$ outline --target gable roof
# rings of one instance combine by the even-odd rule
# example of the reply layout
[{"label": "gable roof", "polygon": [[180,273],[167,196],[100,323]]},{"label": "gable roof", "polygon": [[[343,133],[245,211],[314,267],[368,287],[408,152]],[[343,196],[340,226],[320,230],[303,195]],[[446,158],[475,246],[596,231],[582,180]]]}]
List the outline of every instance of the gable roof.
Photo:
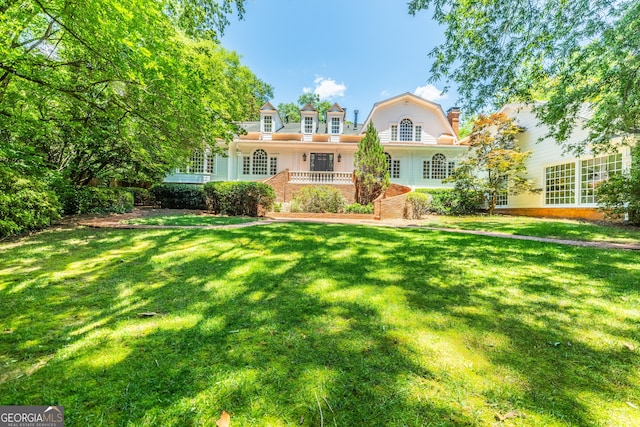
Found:
[{"label": "gable roof", "polygon": [[276,109],[268,100],[261,108],[260,106],[260,111],[276,111]]},{"label": "gable roof", "polygon": [[317,112],[317,109],[310,103],[308,103],[300,109],[301,112],[306,111],[304,112],[308,111],[313,112]]},{"label": "gable roof", "polygon": [[344,109],[337,104],[339,103],[335,102],[327,111],[328,112],[333,112],[344,113]]},{"label": "gable roof", "polygon": [[440,118],[445,126],[450,132],[451,135],[457,139],[456,135],[451,125],[448,120],[446,115],[440,104],[428,100],[409,92],[404,93],[375,103],[365,121],[363,122],[360,133],[364,133],[375,111],[390,105],[401,103],[403,101],[407,102],[412,101],[427,108],[428,109],[436,113]]}]

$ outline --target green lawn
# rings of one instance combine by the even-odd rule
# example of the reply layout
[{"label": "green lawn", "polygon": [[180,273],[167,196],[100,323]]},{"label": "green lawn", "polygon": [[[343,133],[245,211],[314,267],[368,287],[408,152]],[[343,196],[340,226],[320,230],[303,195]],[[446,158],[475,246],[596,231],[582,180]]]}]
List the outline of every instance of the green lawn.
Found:
[{"label": "green lawn", "polygon": [[497,232],[519,235],[587,241],[597,241],[621,243],[640,243],[640,228],[622,225],[602,225],[576,220],[535,218],[511,216],[493,215],[495,216],[464,216],[460,217],[446,216],[434,216],[420,222],[421,225],[436,227]]},{"label": "green lawn", "polygon": [[[396,426],[485,425],[528,426],[630,426],[640,424],[640,254],[632,251],[612,251],[430,231],[426,229],[283,223],[238,229],[196,230],[125,230],[85,229],[46,232],[0,245],[0,405],[64,405],[67,426],[211,426],[224,409],[231,414],[231,426]],[[137,317],[144,312],[157,312],[154,317]]]},{"label": "green lawn", "polygon": [[218,226],[238,224],[258,221],[260,218],[244,217],[233,217],[208,215],[186,214],[178,214],[174,215],[163,215],[153,216],[121,221],[123,224],[149,225],[174,226]]}]

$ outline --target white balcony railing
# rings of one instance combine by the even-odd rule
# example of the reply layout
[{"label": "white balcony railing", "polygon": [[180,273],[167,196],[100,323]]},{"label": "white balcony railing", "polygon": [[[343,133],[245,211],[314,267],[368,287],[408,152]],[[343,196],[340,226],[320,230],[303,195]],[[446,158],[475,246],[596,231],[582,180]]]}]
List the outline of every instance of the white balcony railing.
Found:
[{"label": "white balcony railing", "polygon": [[350,172],[340,172],[318,171],[289,171],[289,183],[310,184],[316,183],[321,184],[353,184],[353,174]]}]

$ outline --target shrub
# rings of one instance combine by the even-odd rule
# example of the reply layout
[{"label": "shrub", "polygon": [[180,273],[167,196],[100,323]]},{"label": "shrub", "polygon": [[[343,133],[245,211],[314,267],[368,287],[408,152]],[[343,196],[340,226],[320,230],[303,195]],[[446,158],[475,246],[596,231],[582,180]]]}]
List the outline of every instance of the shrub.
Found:
[{"label": "shrub", "polygon": [[344,211],[345,201],[338,189],[328,186],[321,185],[317,186],[308,186],[302,187],[294,197],[292,204],[292,212],[325,213],[340,213]]},{"label": "shrub", "polygon": [[134,199],[134,206],[149,206],[154,204],[155,202],[149,190],[144,188],[136,187],[126,187],[123,189],[131,193]]},{"label": "shrub", "polygon": [[39,178],[29,178],[7,173],[0,175],[0,236],[7,236],[47,227],[55,220],[60,218],[62,207],[55,193],[49,189],[45,183]]},{"label": "shrub", "polygon": [[475,192],[455,189],[419,189],[415,192],[431,195],[431,199],[429,207],[429,212],[435,213],[441,215],[467,215],[477,213],[482,202],[482,196]]},{"label": "shrub", "polygon": [[600,184],[596,189],[596,199],[601,210],[605,212],[606,217],[614,220],[626,217],[631,224],[640,225],[640,144],[631,148],[631,154],[632,160],[630,169],[621,174],[614,174]]},{"label": "shrub", "polygon": [[204,196],[207,209],[215,213],[236,216],[255,216],[262,215],[271,209],[274,203],[276,197],[273,188],[267,184],[260,182],[211,182],[204,185]]},{"label": "shrub", "polygon": [[430,212],[430,208],[432,199],[431,195],[420,192],[412,192],[407,194],[405,203],[404,217],[407,219],[419,219]]},{"label": "shrub", "polygon": [[151,187],[150,193],[153,198],[162,208],[175,209],[193,209],[195,210],[206,209],[203,186],[199,185],[183,184],[158,184]]},{"label": "shrub", "polygon": [[121,213],[133,211],[134,202],[133,195],[127,191],[121,188],[91,187],[79,187],[76,191],[78,207],[77,213],[81,214],[96,213]]},{"label": "shrub", "polygon": [[355,203],[345,206],[344,211],[345,213],[360,214],[373,214],[374,208],[372,203],[368,203],[367,205],[362,205],[358,203]]}]

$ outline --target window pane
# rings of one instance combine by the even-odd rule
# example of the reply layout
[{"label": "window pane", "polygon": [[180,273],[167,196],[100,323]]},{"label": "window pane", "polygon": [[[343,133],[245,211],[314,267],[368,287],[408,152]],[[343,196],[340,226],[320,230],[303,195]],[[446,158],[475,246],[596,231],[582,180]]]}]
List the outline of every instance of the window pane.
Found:
[{"label": "window pane", "polygon": [[267,175],[267,158],[268,160],[267,154],[264,150],[259,149],[254,152],[253,157],[252,174],[257,175]]},{"label": "window pane", "polygon": [[432,158],[432,172],[431,179],[443,179],[447,177],[447,165],[446,158],[443,154],[437,153]]},{"label": "window pane", "polygon": [[575,203],[575,163],[568,163],[559,165],[552,166],[545,169],[545,203],[550,205],[567,204],[571,204]]},{"label": "window pane", "polygon": [[606,180],[611,176],[622,172],[622,153],[591,159],[581,161],[581,203],[597,203],[595,191],[599,184]]},{"label": "window pane", "polygon": [[334,134],[339,134],[340,124],[340,119],[335,117],[333,117],[331,123],[331,133]]},{"label": "window pane", "polygon": [[398,129],[397,125],[392,125],[391,128],[391,141],[397,141],[398,139]]},{"label": "window pane", "polygon": [[313,133],[313,121],[312,117],[305,117],[304,120],[304,132],[308,134],[311,133]]},{"label": "window pane", "polygon": [[277,174],[277,157],[271,157],[270,160],[270,172],[269,170],[270,175],[273,175]]},{"label": "window pane", "polygon": [[393,160],[392,165],[391,177],[394,178],[400,178],[400,160]]},{"label": "window pane", "polygon": [[423,179],[430,179],[430,161],[426,160],[424,160],[423,163]]},{"label": "window pane", "polygon": [[250,173],[250,157],[243,157],[243,174],[245,175],[249,175]]},{"label": "window pane", "polygon": [[420,142],[421,141],[422,127],[423,126],[416,126],[415,129],[415,140],[416,142]]},{"label": "window pane", "polygon": [[272,116],[265,116],[264,119],[264,131],[265,133],[269,133],[272,132]]},{"label": "window pane", "polygon": [[411,120],[407,119],[403,119],[400,123],[400,141],[412,141],[413,139],[413,124]]}]

